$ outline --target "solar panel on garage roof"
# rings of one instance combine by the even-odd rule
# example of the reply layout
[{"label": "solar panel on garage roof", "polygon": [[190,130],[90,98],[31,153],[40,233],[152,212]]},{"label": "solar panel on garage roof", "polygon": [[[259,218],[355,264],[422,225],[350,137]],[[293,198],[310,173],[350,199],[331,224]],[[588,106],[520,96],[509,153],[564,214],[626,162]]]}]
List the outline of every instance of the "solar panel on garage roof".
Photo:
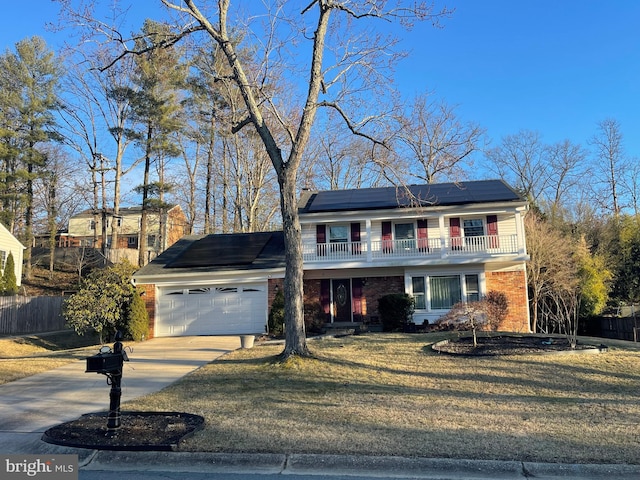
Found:
[{"label": "solar panel on garage roof", "polygon": [[177,258],[167,266],[171,268],[200,267],[246,265],[253,263],[272,237],[271,231],[266,233],[210,235],[194,242]]},{"label": "solar panel on garage roof", "polygon": [[513,201],[522,200],[517,194],[503,182],[498,180],[423,185],[417,185],[406,187],[391,187],[328,191],[318,192],[306,208],[306,212],[339,211],[393,208],[413,206],[448,205],[502,201]]}]

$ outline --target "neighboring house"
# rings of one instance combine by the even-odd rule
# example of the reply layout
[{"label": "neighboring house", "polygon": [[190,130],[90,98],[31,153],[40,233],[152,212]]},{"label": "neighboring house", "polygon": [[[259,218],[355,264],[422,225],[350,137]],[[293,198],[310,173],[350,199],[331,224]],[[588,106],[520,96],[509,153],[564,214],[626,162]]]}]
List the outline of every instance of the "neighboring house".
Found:
[{"label": "neighboring house", "polygon": [[[413,319],[416,324],[435,321],[458,302],[478,300],[492,290],[504,292],[509,300],[509,314],[499,329],[521,333],[530,330],[525,263],[527,259],[523,220],[528,208],[527,202],[502,181],[489,180],[445,184],[315,192],[303,192],[300,202],[304,267],[304,300],[309,312],[318,310],[326,322],[340,325],[358,323],[375,325],[380,322],[377,306],[378,299],[385,294],[406,292],[415,298],[416,307]],[[261,333],[265,331],[269,307],[277,290],[282,287],[284,274],[284,244],[282,232],[197,236],[186,237],[134,274],[134,282],[144,288],[153,336]]]},{"label": "neighboring house", "polygon": [[12,253],[15,267],[15,274],[18,286],[21,285],[22,272],[24,247],[11,233],[4,225],[0,224],[0,276],[4,273],[6,262],[10,252]]},{"label": "neighboring house", "polygon": [[[107,247],[122,249],[138,249],[142,215],[142,207],[132,207],[120,208],[118,216],[114,216],[113,210],[101,211],[86,210],[70,218],[67,232],[58,235],[58,247],[71,247],[82,246],[98,248],[102,247],[102,223],[105,222]],[[147,211],[147,251],[160,253],[185,235],[187,228],[187,220],[180,206],[172,206],[161,214],[156,211]],[[117,245],[112,246],[112,227],[114,221],[117,229]]]}]

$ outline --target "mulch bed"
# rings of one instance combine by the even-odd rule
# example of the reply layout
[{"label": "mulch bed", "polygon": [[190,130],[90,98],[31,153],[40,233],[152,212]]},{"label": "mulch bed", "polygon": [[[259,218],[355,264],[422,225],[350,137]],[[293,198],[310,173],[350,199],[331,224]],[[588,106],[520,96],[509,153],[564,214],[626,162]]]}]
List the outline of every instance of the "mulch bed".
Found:
[{"label": "mulch bed", "polygon": [[432,348],[436,351],[443,353],[472,356],[516,355],[573,352],[580,351],[602,351],[607,349],[604,345],[597,346],[577,343],[575,350],[571,348],[570,342],[566,338],[533,336],[516,336],[497,335],[493,336],[477,336],[477,346],[474,347],[472,336],[467,336],[434,344]]},{"label": "mulch bed", "polygon": [[107,429],[107,413],[96,413],[83,415],[79,419],[61,424],[48,429],[43,435],[42,440],[48,443],[71,447],[103,450],[152,451],[171,451],[176,450],[180,441],[204,426],[204,418],[200,416],[186,413],[172,412],[121,412],[121,425],[112,436]]}]

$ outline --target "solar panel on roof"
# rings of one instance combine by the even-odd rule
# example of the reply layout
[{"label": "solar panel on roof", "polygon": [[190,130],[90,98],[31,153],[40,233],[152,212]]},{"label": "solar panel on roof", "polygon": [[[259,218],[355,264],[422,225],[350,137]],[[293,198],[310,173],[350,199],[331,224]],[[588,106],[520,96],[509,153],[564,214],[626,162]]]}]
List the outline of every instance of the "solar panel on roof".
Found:
[{"label": "solar panel on roof", "polygon": [[267,233],[216,235],[210,235],[194,242],[176,259],[166,266],[170,268],[201,267],[241,265],[248,265],[255,261],[257,257],[271,238],[272,233]]},{"label": "solar panel on roof", "polygon": [[496,180],[409,186],[410,187],[391,187],[327,191],[317,192],[306,209],[307,212],[339,211],[393,208],[415,206],[444,205],[451,205],[486,202],[523,200],[502,181]]}]

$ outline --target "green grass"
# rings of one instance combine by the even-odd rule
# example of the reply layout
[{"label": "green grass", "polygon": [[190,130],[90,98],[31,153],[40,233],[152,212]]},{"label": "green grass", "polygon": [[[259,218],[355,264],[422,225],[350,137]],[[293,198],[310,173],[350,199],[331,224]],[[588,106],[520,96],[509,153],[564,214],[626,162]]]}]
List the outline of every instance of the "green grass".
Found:
[{"label": "green grass", "polygon": [[123,405],[123,409],[146,411],[180,411],[203,415],[207,427],[182,443],[182,451],[309,453],[381,455],[588,463],[640,463],[640,350],[631,343],[618,342],[603,354],[524,356],[469,358],[443,355],[431,351],[430,344],[444,338],[446,334],[369,334],[310,342],[314,358],[277,362],[282,346],[260,346],[246,350],[238,350],[198,370],[160,392]]}]

